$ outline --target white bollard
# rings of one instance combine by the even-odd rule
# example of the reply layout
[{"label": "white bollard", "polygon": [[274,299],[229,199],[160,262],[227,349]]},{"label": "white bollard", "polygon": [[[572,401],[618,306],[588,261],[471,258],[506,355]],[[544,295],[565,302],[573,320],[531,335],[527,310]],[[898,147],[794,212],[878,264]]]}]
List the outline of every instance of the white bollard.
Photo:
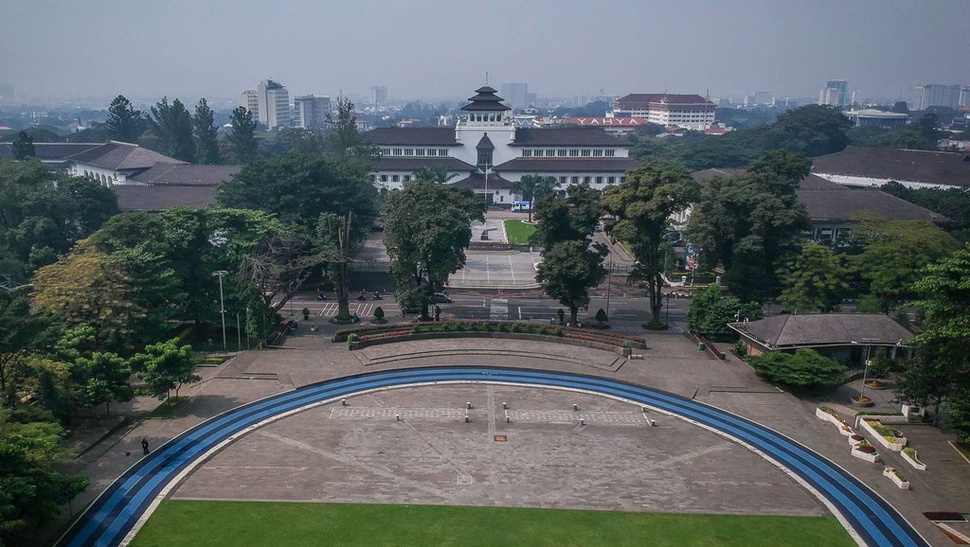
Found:
[{"label": "white bollard", "polygon": [[400,414],[396,414],[396,421],[401,421],[401,417]]},{"label": "white bollard", "polygon": [[347,402],[345,398],[343,399],[341,399],[341,405],[343,406],[347,406]]},{"label": "white bollard", "polygon": [[586,424],[585,425],[585,421],[584,419],[580,419],[580,424],[581,426],[585,426]]},{"label": "white bollard", "polygon": [[508,403],[506,402],[501,403],[503,404],[503,409],[508,409]]}]

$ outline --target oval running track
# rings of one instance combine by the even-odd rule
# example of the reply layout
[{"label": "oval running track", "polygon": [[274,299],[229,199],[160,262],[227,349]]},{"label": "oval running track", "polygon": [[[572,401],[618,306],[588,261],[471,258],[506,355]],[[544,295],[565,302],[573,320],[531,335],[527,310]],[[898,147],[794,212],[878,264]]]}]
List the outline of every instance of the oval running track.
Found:
[{"label": "oval running track", "polygon": [[873,546],[925,546],[929,544],[891,505],[846,471],[800,443],[754,422],[708,405],[666,392],[624,382],[579,374],[484,366],[447,366],[401,369],[361,374],[324,381],[246,404],[214,417],[178,435],[135,464],[111,484],[85,511],[58,542],[59,546],[118,546],[144,522],[157,504],[156,498],[176,485],[180,478],[211,452],[231,442],[238,435],[287,414],[362,392],[436,383],[496,383],[582,391],[625,400],[685,419],[741,442],[781,466],[815,492],[865,544]]}]

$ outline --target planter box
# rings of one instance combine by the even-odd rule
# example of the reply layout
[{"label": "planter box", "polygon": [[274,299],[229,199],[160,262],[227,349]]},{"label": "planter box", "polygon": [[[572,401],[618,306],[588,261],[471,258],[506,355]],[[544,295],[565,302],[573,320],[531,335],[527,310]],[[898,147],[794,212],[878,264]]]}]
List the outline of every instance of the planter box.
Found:
[{"label": "planter box", "polygon": [[899,478],[892,467],[886,467],[883,472],[883,476],[889,478],[899,489],[908,490],[910,487],[910,483],[907,481]]},{"label": "planter box", "polygon": [[927,468],[926,464],[920,462],[915,458],[911,456],[904,450],[900,454],[903,460],[904,460],[913,467],[918,470],[925,471]]},{"label": "planter box", "polygon": [[623,355],[626,348],[606,343],[529,333],[494,332],[474,331],[449,331],[441,332],[409,333],[405,335],[361,340],[359,343],[361,348],[398,342],[440,339],[476,338],[513,339],[525,340],[544,341],[591,348],[608,351]]},{"label": "planter box", "polygon": [[853,447],[850,454],[854,457],[861,459],[870,463],[876,463],[878,460],[878,453],[867,453],[859,451],[856,447]]},{"label": "planter box", "polygon": [[824,411],[818,407],[816,409],[816,418],[829,422],[836,426],[842,435],[848,437],[855,433],[853,430],[839,420],[837,416]]},{"label": "planter box", "polygon": [[[856,419],[857,422],[867,418],[870,419],[875,419],[884,424],[904,424],[911,423],[908,417],[900,414],[867,414],[864,412],[857,414]],[[855,427],[859,427],[858,422]]]},{"label": "planter box", "polygon": [[896,452],[901,452],[908,440],[904,437],[892,437],[892,441],[886,438],[872,427],[867,420],[863,419],[859,423],[861,430],[869,434],[869,436],[883,447]]},{"label": "planter box", "polygon": [[865,439],[853,439],[852,437],[857,435],[853,433],[847,437],[847,441],[852,448],[853,446],[853,448]]}]

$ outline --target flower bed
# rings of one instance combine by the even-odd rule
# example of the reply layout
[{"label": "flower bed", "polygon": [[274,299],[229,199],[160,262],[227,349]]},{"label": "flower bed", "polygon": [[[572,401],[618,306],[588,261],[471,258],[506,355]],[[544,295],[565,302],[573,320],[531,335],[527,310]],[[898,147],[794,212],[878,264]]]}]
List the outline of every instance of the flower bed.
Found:
[{"label": "flower bed", "polygon": [[345,341],[350,334],[357,334],[362,342],[390,338],[402,338],[412,334],[453,333],[517,333],[559,338],[565,338],[617,347],[646,349],[645,341],[640,337],[598,330],[546,325],[537,323],[492,321],[447,321],[443,322],[427,322],[411,324],[395,324],[366,326],[340,330],[332,337],[334,342]]},{"label": "flower bed", "polygon": [[906,490],[910,489],[910,484],[900,472],[894,468],[889,466],[886,466],[883,471],[883,475],[891,480],[898,488]]},{"label": "flower bed", "polygon": [[868,441],[863,440],[863,441],[856,445],[851,450],[851,455],[859,459],[872,463],[876,463],[878,460],[878,454]]},{"label": "flower bed", "polygon": [[900,454],[903,460],[918,470],[925,471],[927,468],[926,464],[920,462],[917,456],[916,450],[907,446]]},{"label": "flower bed", "polygon": [[903,436],[902,432],[896,429],[888,427],[882,424],[878,420],[871,418],[865,418],[859,422],[862,430],[866,432],[880,444],[890,450],[898,452],[902,450],[907,443],[907,439]]},{"label": "flower bed", "polygon": [[840,434],[847,437],[852,435],[854,432],[849,425],[847,421],[838,414],[835,410],[825,406],[820,406],[816,408],[816,417],[824,421],[827,421],[839,428]]},{"label": "flower bed", "polygon": [[855,446],[866,440],[862,435],[856,433],[849,436],[848,439],[850,446]]}]

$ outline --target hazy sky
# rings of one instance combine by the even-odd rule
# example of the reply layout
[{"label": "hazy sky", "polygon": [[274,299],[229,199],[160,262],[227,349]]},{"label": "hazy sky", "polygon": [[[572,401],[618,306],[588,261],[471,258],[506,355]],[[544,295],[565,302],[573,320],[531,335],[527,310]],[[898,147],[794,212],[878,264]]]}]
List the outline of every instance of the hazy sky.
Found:
[{"label": "hazy sky", "polygon": [[739,96],[756,91],[771,91],[777,96],[816,96],[827,79],[846,79],[860,97],[909,97],[914,83],[970,83],[970,0],[493,0],[487,1],[333,0],[0,0],[0,81],[14,85],[16,95],[61,98],[125,95],[136,97],[234,97],[269,76],[280,81],[294,94],[366,95],[371,84],[386,85],[392,97],[469,97],[488,71],[491,85],[522,81],[541,96],[633,92],[710,93],[715,97]]}]

